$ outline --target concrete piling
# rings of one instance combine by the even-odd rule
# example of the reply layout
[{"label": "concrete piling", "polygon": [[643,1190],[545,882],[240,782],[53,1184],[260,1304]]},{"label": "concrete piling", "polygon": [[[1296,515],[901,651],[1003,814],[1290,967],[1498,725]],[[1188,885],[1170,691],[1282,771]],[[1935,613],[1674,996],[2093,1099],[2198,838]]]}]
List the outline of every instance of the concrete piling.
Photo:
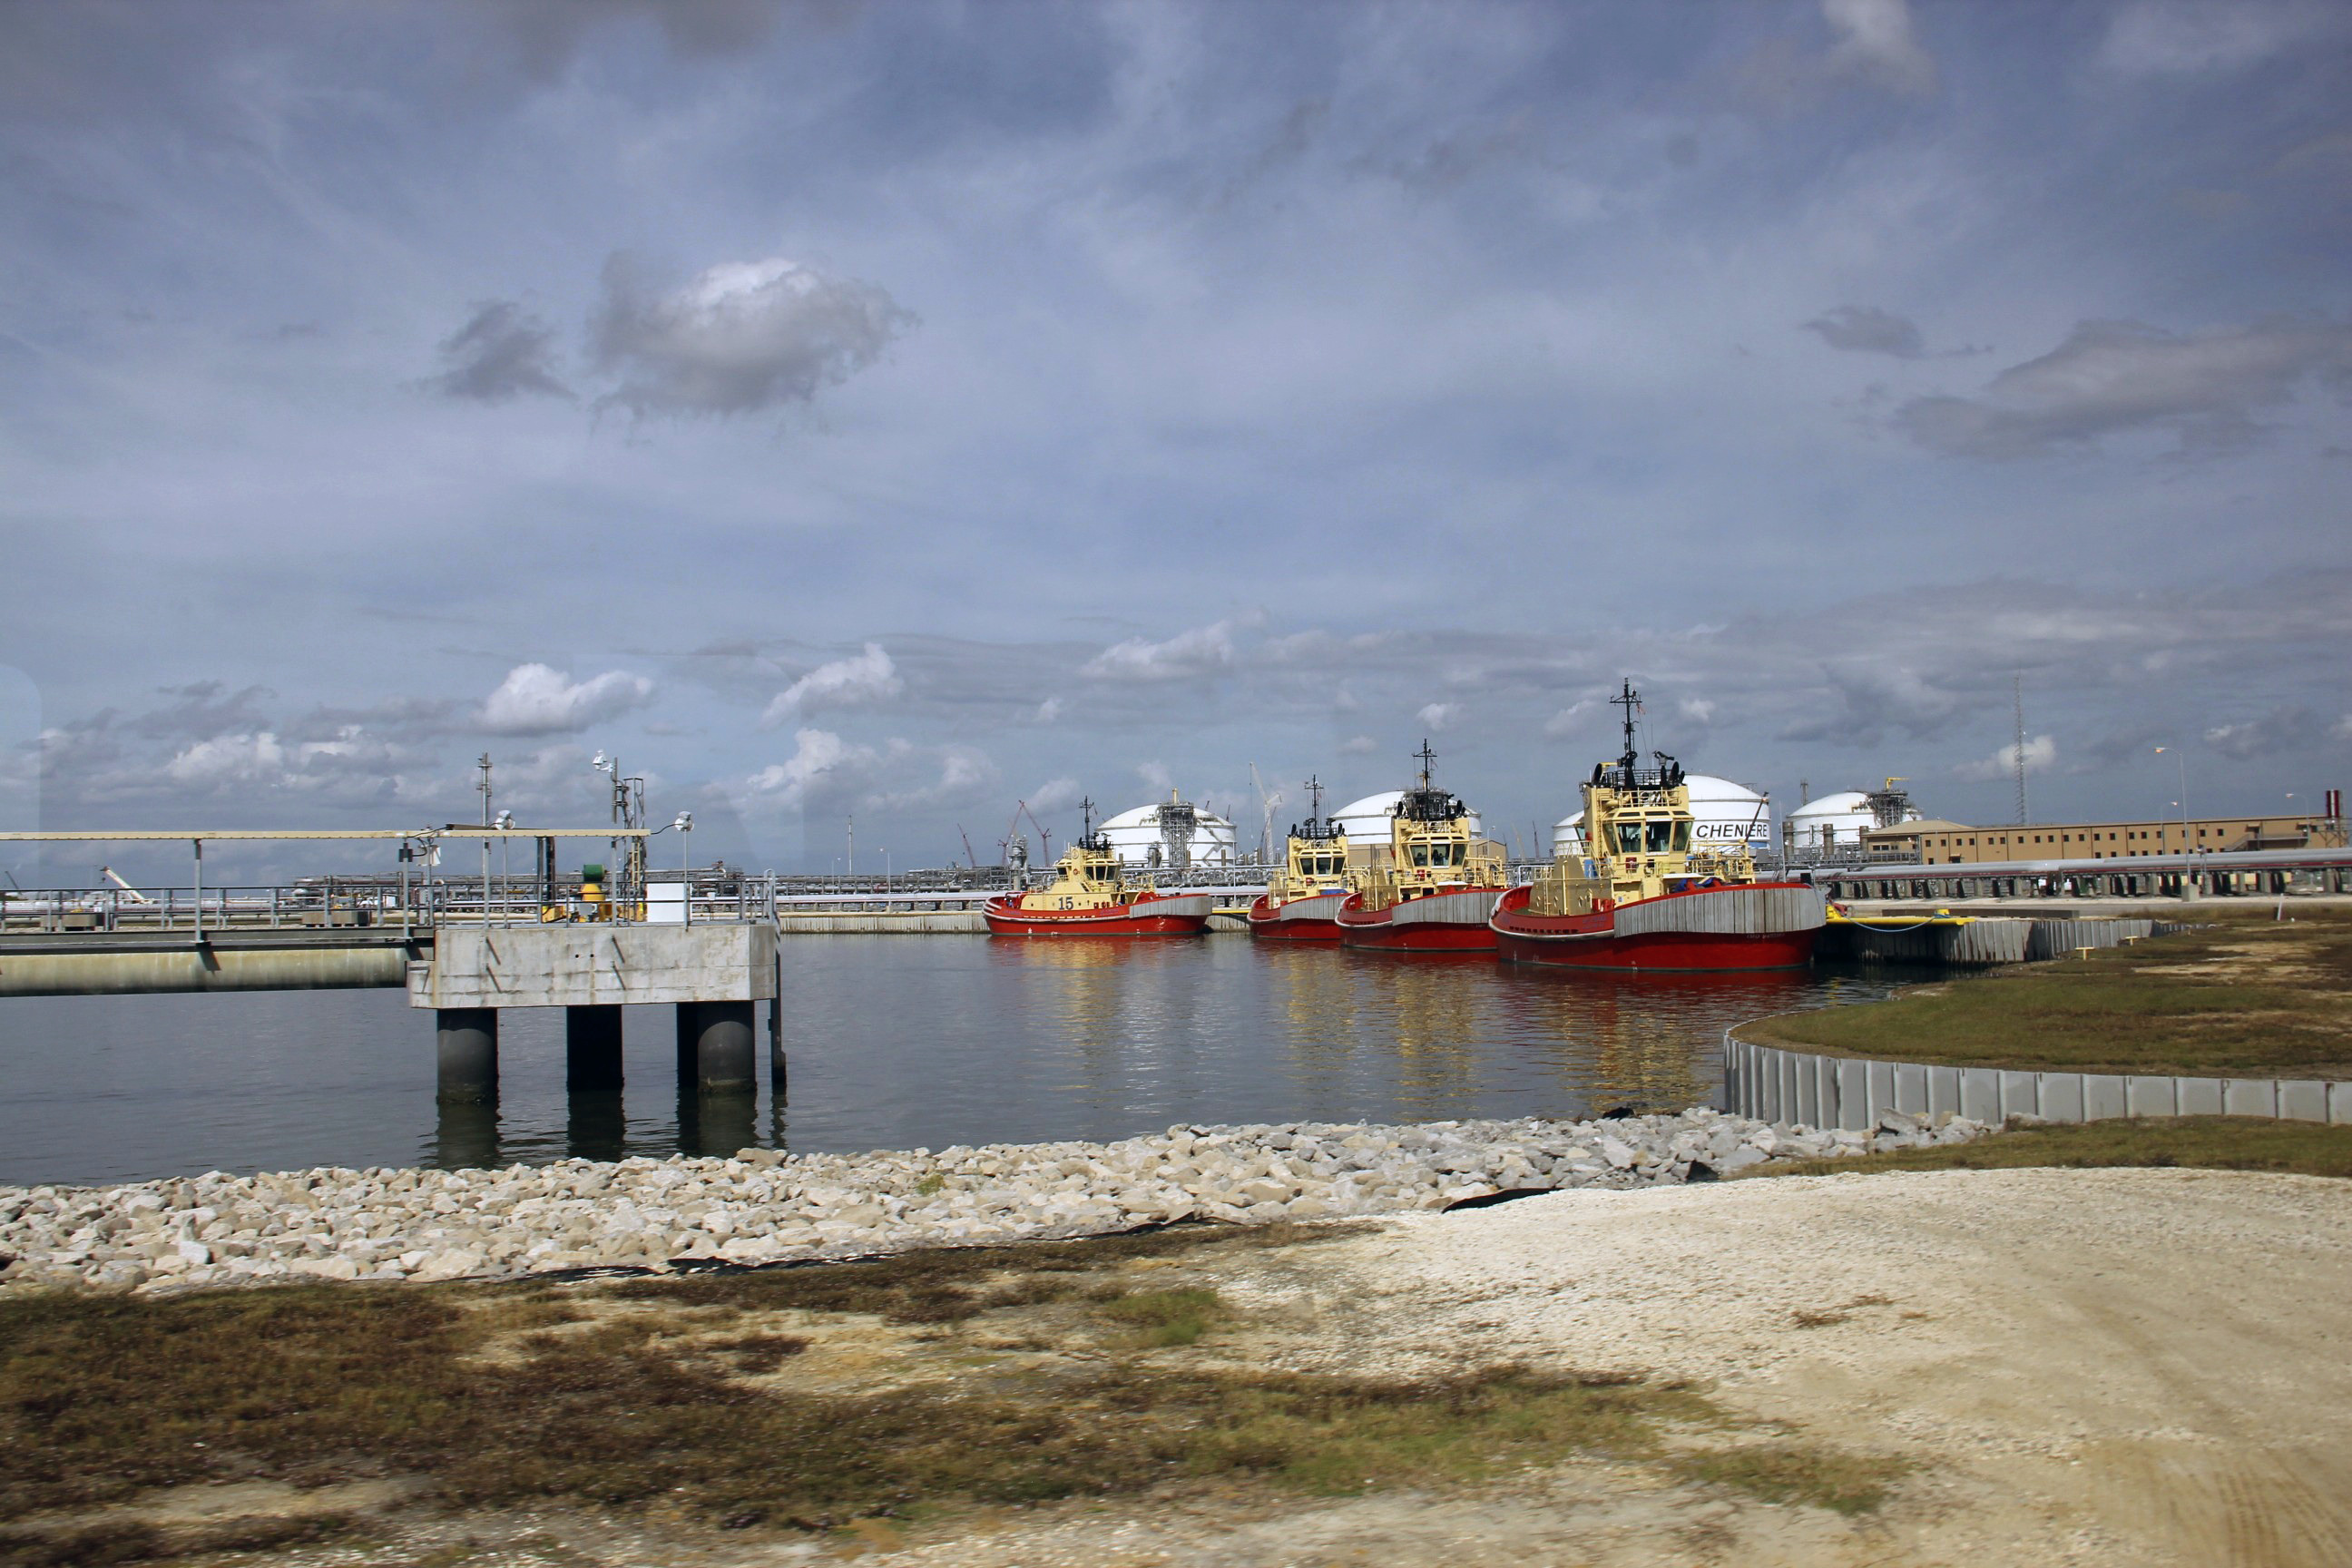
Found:
[{"label": "concrete piling", "polygon": [[772,1101],[780,1108],[788,1102],[787,1081],[787,1063],[782,1030],[781,997],[769,1003],[769,1064]]},{"label": "concrete piling", "polygon": [[443,1008],[436,1011],[437,1098],[444,1102],[488,1102],[496,1100],[498,1089],[498,1012],[490,1008]]},{"label": "concrete piling", "polygon": [[624,1085],[623,1053],[623,1012],[618,1005],[572,1005],[566,1008],[567,1089],[572,1090],[618,1091]]},{"label": "concrete piling", "polygon": [[754,1004],[747,1002],[707,1002],[697,1004],[698,1042],[697,1083],[703,1093],[713,1095],[750,1095],[756,1091],[756,1059],[754,1054]]}]

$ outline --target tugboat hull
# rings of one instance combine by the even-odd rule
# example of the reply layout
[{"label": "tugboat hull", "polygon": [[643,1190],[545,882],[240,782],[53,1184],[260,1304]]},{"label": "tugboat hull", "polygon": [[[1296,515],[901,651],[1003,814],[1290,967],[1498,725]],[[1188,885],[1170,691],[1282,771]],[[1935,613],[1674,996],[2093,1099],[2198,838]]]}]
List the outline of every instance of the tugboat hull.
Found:
[{"label": "tugboat hull", "polygon": [[1529,888],[1517,888],[1505,895],[1489,921],[1503,961],[1616,972],[1744,972],[1801,968],[1808,964],[1827,914],[1820,893],[1800,883],[1762,883],[1689,889],[1580,916],[1538,916],[1528,912]]},{"label": "tugboat hull", "polygon": [[1396,952],[1452,952],[1496,951],[1496,936],[1488,921],[1498,895],[1496,890],[1473,889],[1408,900],[1377,910],[1365,908],[1360,895],[1350,895],[1335,916],[1342,944],[1348,948]]},{"label": "tugboat hull", "polygon": [[1210,894],[1141,897],[1130,904],[1094,909],[1055,910],[1024,908],[1024,895],[992,898],[983,907],[983,921],[992,935],[1030,938],[1137,938],[1199,935],[1204,932],[1214,903]]},{"label": "tugboat hull", "polygon": [[1248,928],[1255,940],[1336,943],[1341,940],[1341,931],[1334,916],[1346,895],[1335,893],[1287,900],[1280,904],[1272,904],[1264,894],[1254,901],[1247,913]]}]

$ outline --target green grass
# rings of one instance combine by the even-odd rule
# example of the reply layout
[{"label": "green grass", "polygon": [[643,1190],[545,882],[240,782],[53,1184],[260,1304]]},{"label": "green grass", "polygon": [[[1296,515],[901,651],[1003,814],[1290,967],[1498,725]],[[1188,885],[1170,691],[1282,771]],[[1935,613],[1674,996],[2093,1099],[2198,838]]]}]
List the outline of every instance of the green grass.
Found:
[{"label": "green grass", "polygon": [[1213,1289],[1189,1288],[1141,1292],[1121,1292],[1097,1300],[1095,1310],[1098,1315],[1132,1329],[1143,1347],[1164,1348],[1194,1344],[1213,1323],[1223,1316],[1223,1305]]},{"label": "green grass", "polygon": [[2211,926],[2133,945],[1912,988],[1885,1002],[1782,1016],[1740,1026],[1739,1037],[1762,1044],[1859,1057],[2035,1070],[2318,1078],[2352,1077],[2352,912],[2303,909],[2294,921],[2273,922],[2262,911],[2196,912]]},{"label": "green grass", "polygon": [[1877,1510],[1885,1500],[1891,1485],[1914,1467],[1899,1460],[1859,1456],[1786,1443],[1727,1448],[1693,1455],[1678,1466],[1691,1479],[1739,1489],[1769,1502],[1807,1504],[1851,1515]]},{"label": "green grass", "polygon": [[1771,1162],[1740,1172],[1738,1179],[1913,1170],[2147,1167],[2173,1167],[2287,1173],[2352,1179],[2352,1127],[2248,1118],[2195,1117],[2174,1119],[2136,1119],[2017,1129],[1997,1137],[1959,1144],[1831,1160]]}]

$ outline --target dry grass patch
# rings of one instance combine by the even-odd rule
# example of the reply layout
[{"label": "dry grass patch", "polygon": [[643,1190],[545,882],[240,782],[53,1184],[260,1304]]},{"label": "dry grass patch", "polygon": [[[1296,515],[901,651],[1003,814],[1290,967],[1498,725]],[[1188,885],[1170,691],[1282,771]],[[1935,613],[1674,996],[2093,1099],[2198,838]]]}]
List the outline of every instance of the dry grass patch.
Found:
[{"label": "dry grass patch", "polygon": [[1185,1288],[1138,1292],[1118,1291],[1097,1298],[1094,1310],[1098,1315],[1131,1330],[1139,1344],[1147,1348],[1166,1348],[1194,1344],[1212,1325],[1224,1316],[1223,1305],[1213,1289]]},{"label": "dry grass patch", "polygon": [[1677,1467],[1690,1479],[1735,1489],[1770,1502],[1805,1504],[1851,1515],[1877,1510],[1886,1500],[1895,1482],[1916,1468],[1903,1460],[1854,1455],[1789,1443],[1774,1443],[1713,1450],[1685,1457]]},{"label": "dry grass patch", "polygon": [[1738,1172],[1735,1179],[1884,1172],[1965,1169],[2168,1167],[2271,1172],[2352,1179],[2352,1127],[2251,1118],[2194,1117],[2168,1119],[2125,1119],[2081,1124],[2016,1128],[1997,1137],[1965,1143],[1830,1160],[1773,1161]]},{"label": "dry grass patch", "polygon": [[1913,988],[1884,1002],[1784,1016],[1739,1026],[1740,1037],[1759,1043],[1853,1056],[2035,1070],[2333,1078],[2352,1077],[2352,911],[2305,909],[2293,921],[2273,921],[2262,911],[2194,910],[2191,918],[2216,922],[2179,935]]},{"label": "dry grass patch", "polygon": [[141,1521],[71,1526],[53,1531],[0,1530],[0,1563],[9,1568],[110,1568],[114,1565],[232,1553],[257,1552],[339,1540],[355,1531],[359,1523],[347,1514],[314,1514],[291,1517],[266,1517],[170,1526]]},{"label": "dry grass patch", "polygon": [[[1240,1481],[1321,1494],[1478,1482],[1592,1454],[1679,1466],[1668,1444],[1728,1423],[1696,1389],[1638,1377],[1491,1368],[1430,1379],[1387,1379],[1255,1371],[1200,1361],[1189,1349],[1234,1317],[1192,1266],[1335,1235],[1335,1230],[1180,1231],[1064,1246],[923,1254],[829,1268],[512,1286],[302,1287],[152,1299],[57,1293],[0,1300],[0,1561],[29,1568],[275,1547],[353,1528],[328,1495],[305,1517],[157,1524],[138,1508],[168,1488],[261,1481],[312,1489],[359,1478],[394,1478],[401,1506],[457,1511],[546,1503],[614,1510],[667,1527],[825,1530],[980,1507],[1140,1493],[1163,1485]],[[793,1371],[830,1356],[842,1333],[888,1342],[855,1382]],[[974,1353],[1007,1335],[1035,1344],[1034,1357]]]}]

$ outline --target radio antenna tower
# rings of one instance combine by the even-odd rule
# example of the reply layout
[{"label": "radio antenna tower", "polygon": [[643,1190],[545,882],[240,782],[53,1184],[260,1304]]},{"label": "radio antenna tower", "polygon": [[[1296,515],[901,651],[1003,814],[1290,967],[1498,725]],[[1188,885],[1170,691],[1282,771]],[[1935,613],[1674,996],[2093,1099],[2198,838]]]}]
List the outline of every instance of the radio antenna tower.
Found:
[{"label": "radio antenna tower", "polygon": [[2013,752],[2016,821],[2020,826],[2030,821],[2027,784],[2026,755],[2026,733],[2021,703],[2021,673],[2013,679],[2013,693],[2015,721]]}]

